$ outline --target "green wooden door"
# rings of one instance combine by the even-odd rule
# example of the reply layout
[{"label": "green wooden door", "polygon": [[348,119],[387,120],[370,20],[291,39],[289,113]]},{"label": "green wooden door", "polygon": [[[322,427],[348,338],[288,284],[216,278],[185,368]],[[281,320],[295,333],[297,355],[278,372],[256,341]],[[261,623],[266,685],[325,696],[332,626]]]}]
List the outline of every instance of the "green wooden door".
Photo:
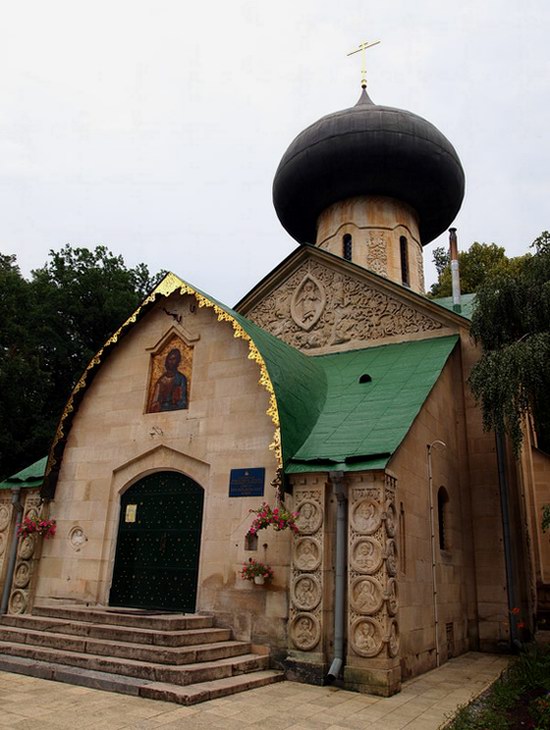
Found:
[{"label": "green wooden door", "polygon": [[109,601],[112,606],[164,609],[195,612],[204,492],[198,484],[184,475],[172,472],[158,472],[145,477],[128,489],[121,498],[121,509],[113,578]]}]

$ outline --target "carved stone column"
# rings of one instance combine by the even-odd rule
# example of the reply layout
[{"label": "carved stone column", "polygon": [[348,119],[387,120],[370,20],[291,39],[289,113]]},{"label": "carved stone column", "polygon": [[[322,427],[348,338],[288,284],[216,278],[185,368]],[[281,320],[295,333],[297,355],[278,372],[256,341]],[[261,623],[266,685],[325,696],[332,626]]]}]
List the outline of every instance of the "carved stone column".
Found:
[{"label": "carved stone column", "polygon": [[[31,579],[35,565],[39,558],[40,548],[39,542],[41,538],[36,535],[29,535],[19,538],[17,550],[17,559],[8,606],[8,612],[12,614],[22,614],[30,611],[31,601]],[[37,490],[27,490],[25,496],[23,516],[38,516],[40,505],[40,496]]]},{"label": "carved stone column", "polygon": [[398,603],[397,592],[397,543],[396,539],[397,517],[395,506],[395,477],[383,472],[374,472],[361,475],[348,475],[349,545],[348,595],[349,599],[348,624],[348,647],[344,676],[346,688],[387,696],[399,691],[401,676],[399,650]]},{"label": "carved stone column", "polygon": [[299,533],[294,536],[292,551],[290,579],[289,650],[287,661],[288,676],[293,679],[315,684],[322,684],[327,668],[325,654],[324,597],[325,541],[325,494],[326,486],[323,478],[311,475],[294,480],[294,510],[300,513],[297,522]]}]

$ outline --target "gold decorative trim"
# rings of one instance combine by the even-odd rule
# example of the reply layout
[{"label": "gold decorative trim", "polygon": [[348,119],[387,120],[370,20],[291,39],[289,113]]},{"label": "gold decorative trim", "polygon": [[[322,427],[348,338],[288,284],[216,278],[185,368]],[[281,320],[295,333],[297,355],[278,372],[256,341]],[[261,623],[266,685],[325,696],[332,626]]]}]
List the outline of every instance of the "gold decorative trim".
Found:
[{"label": "gold decorative trim", "polygon": [[241,338],[247,342],[249,348],[248,359],[252,360],[257,363],[260,369],[259,383],[268,393],[270,397],[269,406],[266,413],[271,419],[275,427],[274,438],[268,449],[274,451],[278,468],[282,468],[282,451],[279,413],[274,388],[264,360],[252,338],[236,320],[232,315],[227,312],[219,305],[194,289],[188,284],[172,273],[169,273],[111,337],[105,343],[88,364],[83,374],[78,381],[72,391],[62,415],[52,444],[45,472],[45,477],[49,474],[57,462],[53,454],[56,446],[65,437],[65,422],[70,413],[74,411],[74,399],[78,392],[87,386],[88,373],[101,363],[106,348],[116,344],[123,331],[130,325],[135,323],[142,310],[145,306],[154,302],[160,296],[168,297],[179,289],[180,295],[188,294],[194,296],[198,303],[199,307],[207,307],[213,309],[219,321],[227,321],[232,325],[235,338]]}]

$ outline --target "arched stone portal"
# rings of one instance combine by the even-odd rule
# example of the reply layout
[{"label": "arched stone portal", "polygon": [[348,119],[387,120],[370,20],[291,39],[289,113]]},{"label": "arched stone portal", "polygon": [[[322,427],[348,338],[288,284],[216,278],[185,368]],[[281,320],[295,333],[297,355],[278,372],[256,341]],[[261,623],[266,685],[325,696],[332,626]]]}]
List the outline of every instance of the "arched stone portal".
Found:
[{"label": "arched stone portal", "polygon": [[109,605],[142,608],[166,609],[195,612],[204,494],[203,489],[192,479],[180,473],[163,471],[148,475],[130,487],[122,496],[113,577],[109,601]]}]

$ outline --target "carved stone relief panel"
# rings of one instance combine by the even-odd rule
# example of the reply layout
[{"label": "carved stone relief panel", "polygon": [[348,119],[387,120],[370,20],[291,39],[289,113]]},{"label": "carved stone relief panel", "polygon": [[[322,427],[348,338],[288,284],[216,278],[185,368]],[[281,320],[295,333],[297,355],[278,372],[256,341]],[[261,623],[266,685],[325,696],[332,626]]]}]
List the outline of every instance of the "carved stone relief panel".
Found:
[{"label": "carved stone relief panel", "polygon": [[406,334],[433,331],[443,328],[441,323],[388,294],[365,285],[362,281],[347,274],[339,273],[315,261],[311,261],[299,268],[276,290],[271,292],[248,313],[247,317],[271,333],[299,349],[310,350],[350,343],[358,344]]},{"label": "carved stone relief panel", "polygon": [[290,647],[302,651],[319,651],[322,635],[323,597],[323,556],[324,534],[323,528],[324,516],[324,484],[317,487],[305,484],[294,486],[295,510],[300,514],[296,523],[300,532],[294,537],[291,566],[291,597],[289,629]]},{"label": "carved stone relief panel", "polygon": [[[28,610],[31,598],[30,591],[34,563],[37,558],[37,549],[40,538],[36,535],[26,535],[19,538],[16,563],[8,606],[8,612],[14,614],[22,614]],[[30,517],[38,517],[40,512],[40,497],[37,491],[26,492],[23,515]]]},{"label": "carved stone relief panel", "polygon": [[348,620],[348,629],[350,640],[349,654],[367,658],[378,657],[390,660],[396,657],[399,650],[399,633],[397,621],[398,605],[396,573],[397,569],[395,492],[395,478],[383,473],[371,474],[350,476],[348,495],[349,525],[349,544],[350,564],[348,589],[350,600]]},{"label": "carved stone relief panel", "polygon": [[384,232],[380,231],[370,231],[368,235],[367,256],[367,264],[370,269],[376,273],[387,277],[387,244],[385,238]]}]

